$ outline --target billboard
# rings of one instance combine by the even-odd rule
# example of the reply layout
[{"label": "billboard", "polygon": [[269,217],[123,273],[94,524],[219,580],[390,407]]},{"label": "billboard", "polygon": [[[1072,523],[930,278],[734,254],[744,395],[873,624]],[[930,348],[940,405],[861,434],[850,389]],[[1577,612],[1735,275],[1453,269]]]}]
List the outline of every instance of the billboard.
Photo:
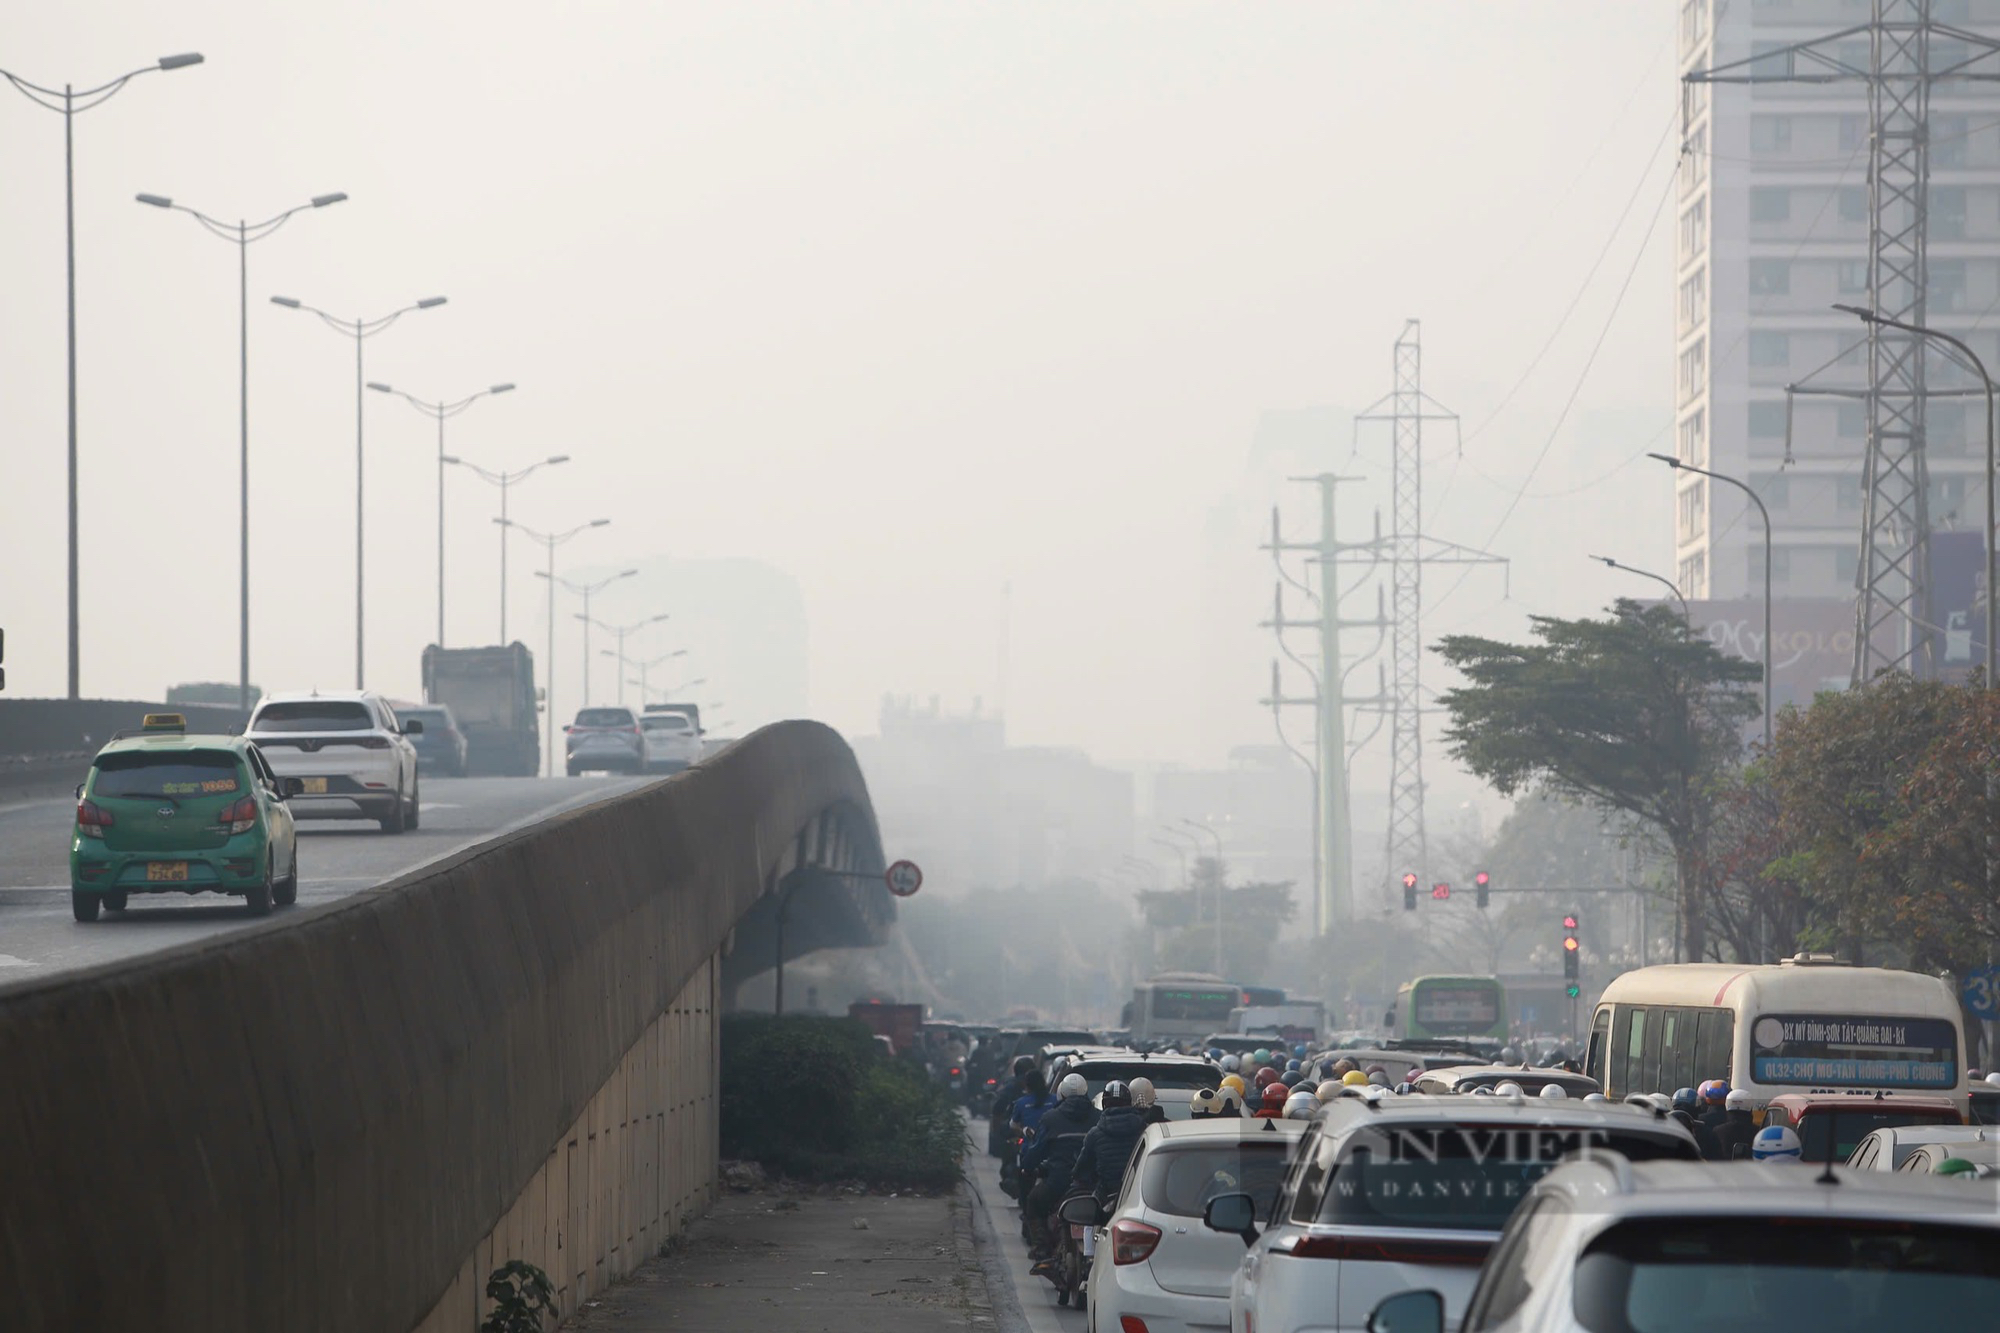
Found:
[{"label": "billboard", "polygon": [[[1790,702],[1804,708],[1818,691],[1847,689],[1852,675],[1856,604],[1850,599],[1777,599],[1772,604],[1772,677],[1774,706],[1781,709]],[[1691,625],[1721,651],[1761,664],[1763,657],[1764,604],[1761,599],[1691,600],[1688,604]]]}]

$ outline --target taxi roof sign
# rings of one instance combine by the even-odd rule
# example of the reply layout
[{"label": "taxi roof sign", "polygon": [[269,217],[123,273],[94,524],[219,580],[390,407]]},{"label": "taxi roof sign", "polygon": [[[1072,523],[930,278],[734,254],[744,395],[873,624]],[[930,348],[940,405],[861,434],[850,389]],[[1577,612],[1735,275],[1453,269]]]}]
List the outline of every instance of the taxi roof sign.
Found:
[{"label": "taxi roof sign", "polygon": [[148,732],[176,731],[185,732],[187,728],[187,722],[184,714],[164,712],[144,714],[142,728]]}]

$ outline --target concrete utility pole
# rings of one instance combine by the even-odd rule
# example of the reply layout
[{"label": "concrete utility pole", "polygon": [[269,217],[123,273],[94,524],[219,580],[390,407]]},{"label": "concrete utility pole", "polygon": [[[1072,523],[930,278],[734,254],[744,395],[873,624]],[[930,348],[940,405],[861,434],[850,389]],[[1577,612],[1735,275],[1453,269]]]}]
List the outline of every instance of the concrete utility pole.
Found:
[{"label": "concrete utility pole", "polygon": [[1421,390],[1421,321],[1409,319],[1394,346],[1394,388],[1391,394],[1354,419],[1357,436],[1364,423],[1386,421],[1393,429],[1393,525],[1383,552],[1390,562],[1392,640],[1389,711],[1391,730],[1390,801],[1386,872],[1391,882],[1412,871],[1426,884],[1436,878],[1429,872],[1422,763],[1422,715],[1428,711],[1422,704],[1421,578],[1425,564],[1506,564],[1505,558],[1424,535],[1421,496],[1423,423],[1427,420],[1457,421],[1457,415],[1441,408]]},{"label": "concrete utility pole", "polygon": [[1316,542],[1296,543],[1283,541],[1274,509],[1271,549],[1275,557],[1289,550],[1309,553],[1319,567],[1318,613],[1310,619],[1292,620],[1284,615],[1282,583],[1275,592],[1273,618],[1263,624],[1277,633],[1282,648],[1286,629],[1311,629],[1318,635],[1319,664],[1315,693],[1308,699],[1285,698],[1274,662],[1271,696],[1262,702],[1274,709],[1305,703],[1315,706],[1316,839],[1315,932],[1324,935],[1336,924],[1353,920],[1352,851],[1346,757],[1345,715],[1348,704],[1360,701],[1345,698],[1341,630],[1360,627],[1386,628],[1379,602],[1374,618],[1348,620],[1340,615],[1339,566],[1373,560],[1381,539],[1346,544],[1337,539],[1335,505],[1338,485],[1364,478],[1323,474],[1294,480],[1315,484],[1319,488],[1320,534]]},{"label": "concrete utility pole", "polygon": [[1868,322],[1868,384],[1857,388],[1814,388],[1788,384],[1788,394],[1827,395],[1863,400],[1868,410],[1860,554],[1856,574],[1856,619],[1852,679],[1856,685],[1891,667],[1933,676],[1940,661],[1936,619],[1930,605],[1928,484],[1925,441],[1926,365],[1925,338],[1909,328],[1927,324],[1931,92],[1938,82],[1991,82],[2000,76],[2000,42],[1933,20],[1933,0],[1873,0],[1870,21],[1684,75],[1696,96],[1684,97],[1684,135],[1707,110],[1707,84],[1866,82],[1869,107],[1869,202],[1868,309],[1882,318]]}]

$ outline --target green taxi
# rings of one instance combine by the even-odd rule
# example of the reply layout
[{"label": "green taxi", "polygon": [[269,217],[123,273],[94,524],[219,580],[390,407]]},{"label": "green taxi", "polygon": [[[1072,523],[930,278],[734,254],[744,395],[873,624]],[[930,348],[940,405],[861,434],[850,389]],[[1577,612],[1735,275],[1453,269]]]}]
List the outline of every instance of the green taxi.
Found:
[{"label": "green taxi", "polygon": [[101,910],[124,911],[130,894],[212,892],[244,897],[251,916],[296,901],[298,876],[295,822],[285,802],[299,790],[299,779],[278,779],[254,744],[242,736],[187,734],[183,715],[148,714],[141,730],[121,732],[93,758],[87,779],[80,787],[70,857],[73,913],[78,922],[96,921]]}]

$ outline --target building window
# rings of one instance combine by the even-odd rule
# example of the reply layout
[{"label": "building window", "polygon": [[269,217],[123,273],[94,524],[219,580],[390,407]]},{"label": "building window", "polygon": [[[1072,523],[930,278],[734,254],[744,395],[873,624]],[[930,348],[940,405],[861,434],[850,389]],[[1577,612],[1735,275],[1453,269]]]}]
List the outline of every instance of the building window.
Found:
[{"label": "building window", "polygon": [[1749,337],[1749,362],[1754,367],[1784,367],[1790,364],[1790,342],[1788,334],[1771,332],[1752,332]]},{"label": "building window", "polygon": [[1869,40],[1863,39],[1858,41],[1842,41],[1835,46],[1835,59],[1850,70],[1866,75],[1872,71],[1872,55]]},{"label": "building window", "polygon": [[1683,262],[1698,256],[1705,252],[1706,234],[1706,195],[1694,201],[1681,215],[1680,226],[1680,249]]},{"label": "building window", "polygon": [[1925,420],[1925,440],[1927,448],[1937,452],[1962,452],[1966,446],[1968,414],[1964,402],[1934,401],[1927,404]]},{"label": "building window", "polygon": [[1836,503],[1838,511],[1844,514],[1856,513],[1860,510],[1862,502],[1861,478],[1857,475],[1849,475],[1836,478]]},{"label": "building window", "polygon": [[1931,518],[1936,525],[1955,526],[1961,512],[1965,496],[1965,480],[1960,477],[1933,477],[1930,482],[1928,499]]},{"label": "building window", "polygon": [[1753,401],[1748,406],[1748,432],[1751,437],[1764,439],[1783,438],[1786,431],[1787,405],[1783,400],[1773,401]]},{"label": "building window", "polygon": [[1758,153],[1780,153],[1789,151],[1791,143],[1791,117],[1775,115],[1753,115],[1751,122],[1751,149]]},{"label": "building window", "polygon": [[1698,339],[1681,353],[1679,361],[1681,400],[1685,401],[1699,394],[1705,385],[1705,339]]},{"label": "building window", "polygon": [[1929,265],[1927,296],[1931,313],[1960,311],[1965,308],[1967,280],[1965,261],[1933,259]]},{"label": "building window", "polygon": [[1867,140],[1867,119],[1860,115],[1844,114],[1839,117],[1838,134],[1838,145],[1841,152],[1858,152]]},{"label": "building window", "polygon": [[1697,479],[1693,484],[1680,491],[1678,498],[1680,540],[1687,541],[1699,537],[1705,529],[1705,482]]},{"label": "building window", "polygon": [[1844,295],[1855,295],[1868,293],[1869,287],[1869,262],[1865,260],[1841,260],[1838,266],[1838,291]]},{"label": "building window", "polygon": [[1702,466],[1705,462],[1705,411],[1697,409],[1678,424],[1678,457],[1684,462]]},{"label": "building window", "polygon": [[1678,561],[1678,583],[1683,596],[1692,599],[1707,596],[1705,552],[1696,552]]},{"label": "building window", "polygon": [[1928,222],[1932,238],[1951,240],[1963,239],[1965,235],[1967,210],[1966,190],[1961,187],[1941,187],[1933,186],[1929,193]]},{"label": "building window", "polygon": [[[1787,584],[1790,579],[1790,552],[1788,548],[1773,545],[1770,555],[1771,567],[1770,573],[1773,586]],[[1760,542],[1746,548],[1747,566],[1747,581],[1750,587],[1761,587],[1764,576],[1765,550]]]},{"label": "building window", "polygon": [[1695,270],[1682,280],[1679,290],[1681,323],[1684,329],[1691,328],[1706,317],[1706,270],[1704,266]]},{"label": "building window", "polygon": [[1969,129],[1968,118],[1962,115],[1933,116],[1931,123],[1931,165],[1933,169],[1961,169],[1967,166]]},{"label": "building window", "polygon": [[1790,190],[1783,187],[1760,186],[1751,188],[1750,197],[1750,220],[1754,223],[1776,223],[1788,221],[1790,215]]},{"label": "building window", "polygon": [[1843,186],[1837,191],[1837,211],[1838,221],[1844,224],[1863,224],[1869,220],[1869,207],[1868,192],[1865,186]]},{"label": "building window", "polygon": [[1788,43],[1767,40],[1752,42],[1751,64],[1747,67],[1747,73],[1752,80],[1781,80],[1789,78],[1793,72],[1793,56]]},{"label": "building window", "polygon": [[1752,474],[1749,480],[1753,490],[1770,510],[1783,510],[1789,508],[1789,476],[1783,473]]},{"label": "building window", "polygon": [[1864,403],[1856,402],[1841,402],[1836,409],[1836,433],[1839,438],[1857,440],[1866,438],[1866,415]]},{"label": "building window", "polygon": [[1790,263],[1781,259],[1751,259],[1750,264],[1749,288],[1753,296],[1785,295],[1790,293]]},{"label": "building window", "polygon": [[1858,548],[1845,546],[1834,548],[1835,577],[1838,582],[1847,585],[1855,585],[1857,581],[1858,561]]}]

